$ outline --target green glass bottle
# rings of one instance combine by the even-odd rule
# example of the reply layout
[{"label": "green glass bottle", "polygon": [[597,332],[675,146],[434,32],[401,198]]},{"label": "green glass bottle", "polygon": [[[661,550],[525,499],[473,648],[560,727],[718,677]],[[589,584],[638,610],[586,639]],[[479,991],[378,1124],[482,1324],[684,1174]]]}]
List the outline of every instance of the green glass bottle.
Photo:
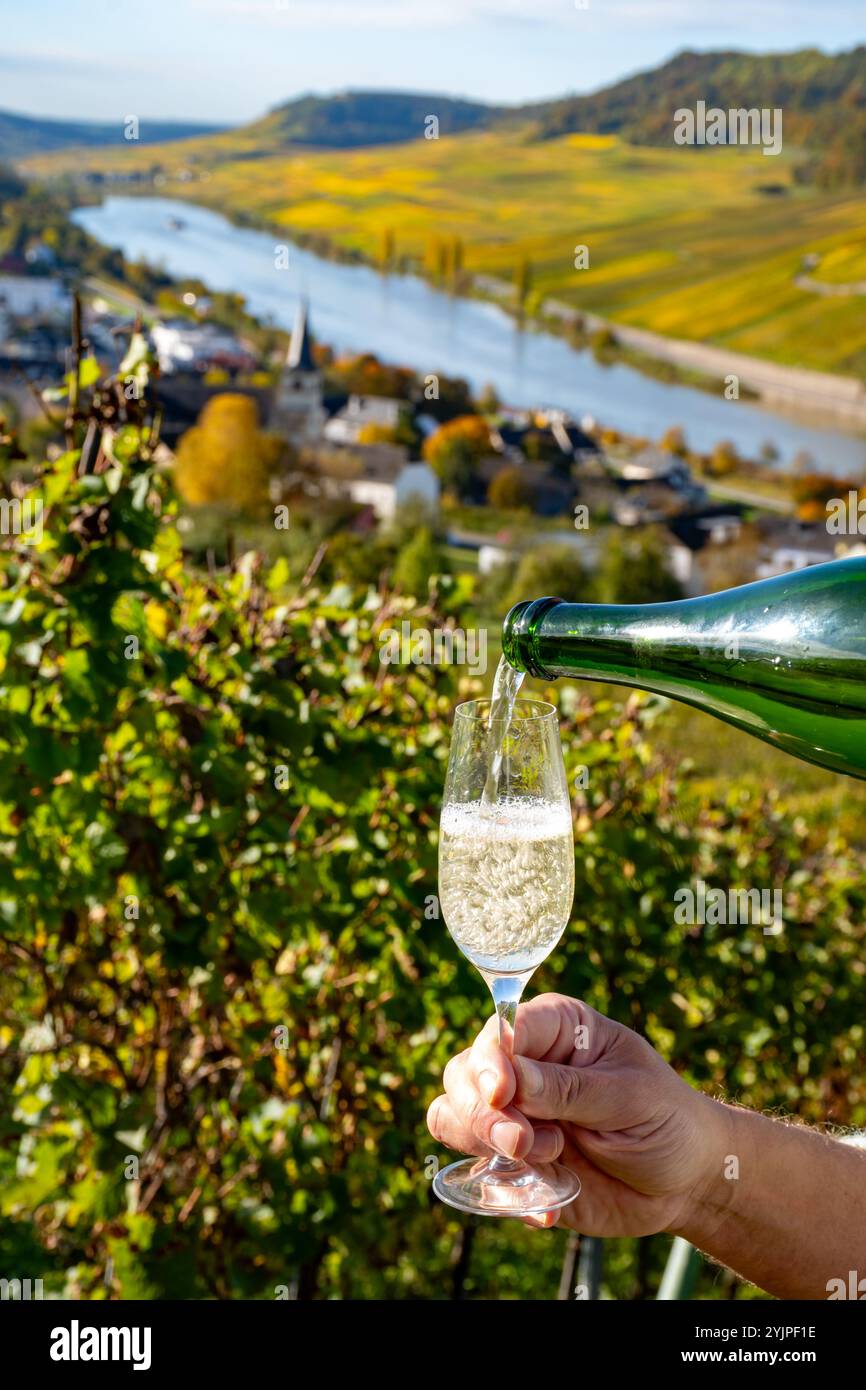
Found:
[{"label": "green glass bottle", "polygon": [[513,667],[545,680],[568,676],[612,682],[666,695],[708,712],[807,761],[866,780],[866,556],[823,564],[704,597],[644,605],[575,604],[549,597],[518,603],[506,616],[503,633],[503,655]]}]

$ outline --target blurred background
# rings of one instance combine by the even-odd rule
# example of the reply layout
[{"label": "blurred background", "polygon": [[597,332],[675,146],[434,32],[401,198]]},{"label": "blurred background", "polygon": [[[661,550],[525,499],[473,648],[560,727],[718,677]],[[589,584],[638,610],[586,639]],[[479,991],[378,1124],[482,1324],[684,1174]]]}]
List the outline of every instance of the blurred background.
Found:
[{"label": "blurred background", "polygon": [[[0,122],[0,1032],[0,1277],[43,1281],[45,1295],[81,1298],[656,1299],[673,1244],[668,1236],[599,1242],[458,1216],[431,1195],[440,1152],[423,1123],[446,1062],[485,1022],[486,989],[449,938],[436,897],[437,828],[454,703],[490,692],[506,609],[540,593],[616,604],[700,595],[866,550],[866,225],[866,53],[854,4],[665,5],[449,4],[156,4],[140,34],[121,33],[103,4],[44,5],[12,22]],[[571,926],[529,988],[574,994],[645,1034],[692,1084],[741,1103],[848,1130],[863,1127],[864,789],[658,698],[566,682],[543,692],[559,706],[574,817],[577,886]],[[755,925],[676,925],[675,893],[695,882],[782,892],[785,928],[776,938]],[[780,113],[778,154],[753,144],[677,145],[674,113],[700,104]],[[762,1294],[689,1251],[665,1296],[751,1299]]]}]

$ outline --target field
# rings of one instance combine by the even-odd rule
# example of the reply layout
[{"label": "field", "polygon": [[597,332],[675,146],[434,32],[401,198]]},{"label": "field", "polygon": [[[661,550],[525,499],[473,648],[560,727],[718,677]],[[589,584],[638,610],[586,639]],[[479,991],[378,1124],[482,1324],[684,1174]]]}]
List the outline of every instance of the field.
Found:
[{"label": "field", "polygon": [[[568,136],[548,141],[534,141],[526,130],[500,130],[352,151],[257,151],[243,132],[135,151],[90,151],[33,158],[29,171],[54,174],[89,168],[111,171],[160,166],[164,180],[158,192],[192,199],[299,236],[323,238],[336,247],[379,262],[387,235],[397,261],[430,267],[438,245],[461,239],[465,271],[511,281],[524,259],[530,263],[530,309],[547,296],[620,322],[675,337],[715,344],[787,364],[852,375],[866,374],[866,318],[861,294],[826,296],[794,283],[807,253],[820,258],[810,278],[831,283],[861,280],[866,253],[862,198],[854,193],[832,195],[795,183],[797,155],[786,149],[778,158],[742,148],[670,149],[630,146],[611,136]],[[574,247],[589,247],[589,268],[574,269]]]}]

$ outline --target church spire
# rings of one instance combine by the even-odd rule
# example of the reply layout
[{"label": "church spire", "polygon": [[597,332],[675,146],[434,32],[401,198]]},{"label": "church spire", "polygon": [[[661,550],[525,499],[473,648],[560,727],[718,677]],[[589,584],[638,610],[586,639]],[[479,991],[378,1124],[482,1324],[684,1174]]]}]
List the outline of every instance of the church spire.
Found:
[{"label": "church spire", "polygon": [[295,323],[284,366],[279,375],[272,398],[269,420],[269,426],[273,432],[299,444],[315,444],[321,439],[326,419],[322,396],[323,384],[322,374],[313,357],[311,335],[309,330],[307,301],[303,298],[299,303]]},{"label": "church spire", "polygon": [[316,368],[312,353],[312,344],[308,320],[308,306],[305,299],[300,299],[292,335],[287,355],[287,366],[291,369],[299,369],[305,371],[315,371]]}]

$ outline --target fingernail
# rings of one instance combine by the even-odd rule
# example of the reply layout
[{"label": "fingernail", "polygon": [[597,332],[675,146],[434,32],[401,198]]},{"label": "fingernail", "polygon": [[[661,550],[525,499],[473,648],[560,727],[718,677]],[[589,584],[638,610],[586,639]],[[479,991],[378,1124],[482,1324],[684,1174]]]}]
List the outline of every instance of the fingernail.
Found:
[{"label": "fingernail", "polygon": [[491,1138],[493,1145],[506,1157],[515,1157],[522,1138],[522,1130],[516,1123],[499,1121],[492,1127]]},{"label": "fingernail", "polygon": [[539,1095],[543,1089],[544,1080],[541,1068],[533,1061],[522,1058],[516,1059],[519,1077],[519,1089],[523,1095],[529,1097]]},{"label": "fingernail", "polygon": [[557,1155],[560,1149],[561,1133],[558,1129],[552,1127],[548,1128],[535,1128],[535,1137],[533,1147],[535,1151],[534,1156],[540,1161],[551,1159]]},{"label": "fingernail", "polygon": [[485,1099],[491,1104],[499,1083],[499,1078],[497,1074],[491,1070],[487,1070],[481,1073],[479,1080],[480,1088]]}]

